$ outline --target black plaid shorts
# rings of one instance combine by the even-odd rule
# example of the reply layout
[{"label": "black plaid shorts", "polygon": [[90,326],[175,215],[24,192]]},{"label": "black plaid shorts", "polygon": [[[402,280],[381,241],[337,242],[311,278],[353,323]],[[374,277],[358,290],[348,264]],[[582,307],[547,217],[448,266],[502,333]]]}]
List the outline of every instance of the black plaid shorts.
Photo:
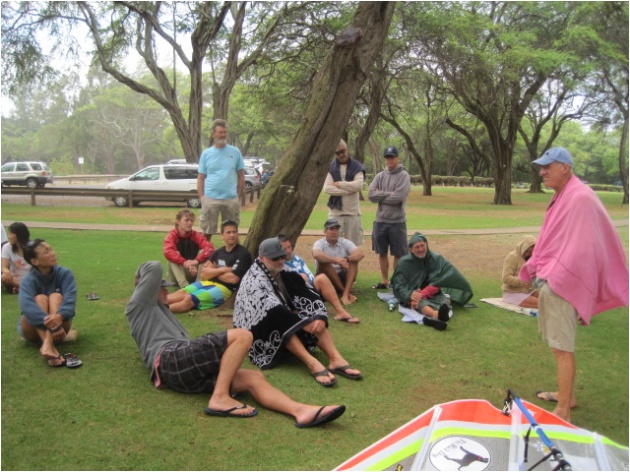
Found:
[{"label": "black plaid shorts", "polygon": [[227,347],[227,330],[222,332],[212,333],[187,341],[179,341],[168,344],[161,352],[158,373],[163,384],[176,391],[186,393],[213,393],[220,366],[221,359]]}]

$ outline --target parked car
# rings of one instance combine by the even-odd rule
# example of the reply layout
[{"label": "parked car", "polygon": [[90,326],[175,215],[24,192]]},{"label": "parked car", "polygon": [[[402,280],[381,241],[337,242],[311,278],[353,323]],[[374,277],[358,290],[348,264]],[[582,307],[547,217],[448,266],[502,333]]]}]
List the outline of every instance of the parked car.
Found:
[{"label": "parked car", "polygon": [[[165,164],[163,165],[155,165],[147,167],[128,177],[111,183],[105,187],[109,189],[138,190],[157,190],[179,192],[183,191],[192,193],[185,201],[189,207],[198,208],[202,205],[197,194],[197,186],[198,166],[194,164]],[[128,197],[120,196],[111,199],[117,207],[122,207],[128,206]],[[133,199],[134,206],[142,201],[151,201],[144,198],[140,200]]]},{"label": "parked car", "polygon": [[0,170],[1,176],[1,186],[20,185],[24,185],[30,188],[43,187],[48,183],[53,183],[53,174],[51,169],[46,163],[39,161],[23,161],[19,162],[11,162],[4,164]]},{"label": "parked car", "polygon": [[253,189],[256,190],[261,187],[262,183],[261,175],[259,171],[253,167],[244,167],[245,185],[245,191],[249,191]]},{"label": "parked car", "polygon": [[187,160],[185,159],[172,159],[168,161],[167,162],[168,165],[179,164],[187,164]]}]

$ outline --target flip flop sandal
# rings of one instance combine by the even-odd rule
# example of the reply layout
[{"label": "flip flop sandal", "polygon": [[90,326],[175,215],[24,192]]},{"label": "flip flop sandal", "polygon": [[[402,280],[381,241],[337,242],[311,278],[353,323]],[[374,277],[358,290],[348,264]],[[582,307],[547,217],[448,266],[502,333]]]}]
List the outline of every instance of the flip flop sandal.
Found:
[{"label": "flip flop sandal", "polygon": [[247,408],[247,405],[243,404],[240,406],[234,407],[224,410],[216,410],[206,407],[203,413],[209,416],[224,417],[245,418],[249,418],[257,415],[258,411],[254,408],[249,414],[239,414],[234,411],[238,410]]},{"label": "flip flop sandal", "polygon": [[67,353],[62,356],[65,360],[65,365],[69,368],[77,368],[81,366],[82,366],[82,362],[75,354],[71,353]]},{"label": "flip flop sandal", "polygon": [[353,317],[345,318],[339,318],[335,317],[334,320],[341,322],[344,322],[350,324],[356,324],[360,323],[360,319],[356,318],[358,317],[351,316]]},{"label": "flip flop sandal", "polygon": [[372,289],[387,289],[388,287],[388,285],[381,282],[378,283],[372,286]]},{"label": "flip flop sandal", "polygon": [[[536,392],[535,393],[535,397],[538,399],[543,401],[547,401],[557,403],[557,399],[552,396],[549,392],[545,391],[538,391]],[[544,398],[540,397],[541,393]]]},{"label": "flip flop sandal", "polygon": [[328,377],[329,371],[328,369],[324,369],[323,371],[311,373],[312,376],[318,384],[322,386],[327,388],[332,387],[337,384],[337,380],[336,378],[327,383],[323,383],[318,381],[317,378],[320,377],[325,377],[330,380],[330,377]]},{"label": "flip flop sandal", "polygon": [[334,374],[342,376],[348,379],[355,380],[359,380],[363,378],[363,376],[361,373],[357,374],[354,374],[348,373],[348,369],[349,370],[353,368],[349,365],[345,365],[337,368],[332,368],[328,369]]}]

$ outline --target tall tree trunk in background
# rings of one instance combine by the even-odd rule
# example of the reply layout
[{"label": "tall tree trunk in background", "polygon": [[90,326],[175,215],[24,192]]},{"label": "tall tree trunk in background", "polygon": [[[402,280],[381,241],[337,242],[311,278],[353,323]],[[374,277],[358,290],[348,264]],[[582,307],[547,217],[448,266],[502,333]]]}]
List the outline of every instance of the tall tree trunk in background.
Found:
[{"label": "tall tree trunk in background", "polygon": [[628,147],[628,135],[629,127],[628,116],[627,112],[624,116],[623,125],[619,149],[619,161],[620,177],[623,188],[623,199],[622,204],[628,204],[629,202],[628,170],[626,166],[626,158],[628,154],[627,145]]},{"label": "tall tree trunk in background", "polygon": [[328,55],[313,84],[310,101],[302,123],[291,145],[281,160],[277,171],[262,195],[244,245],[253,254],[257,254],[259,244],[265,239],[281,232],[294,242],[300,235],[319,196],[328,170],[331,157],[349,120],[357,97],[369,71],[386,38],[396,2],[360,2],[357,8],[352,27],[347,28],[336,40],[332,50]]}]

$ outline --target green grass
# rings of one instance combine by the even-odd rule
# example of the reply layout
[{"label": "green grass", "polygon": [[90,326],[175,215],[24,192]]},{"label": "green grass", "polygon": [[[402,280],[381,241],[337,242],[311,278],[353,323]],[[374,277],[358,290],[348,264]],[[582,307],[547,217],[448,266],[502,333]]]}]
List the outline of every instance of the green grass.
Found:
[{"label": "green grass", "polygon": [[[496,272],[472,266],[465,273],[474,288],[476,308],[456,308],[456,316],[445,333],[401,322],[398,313],[390,313],[370,288],[376,273],[361,272],[356,287],[359,302],[349,308],[352,314],[361,317],[362,323],[356,326],[331,322],[331,333],[344,356],[365,373],[364,381],[354,382],[341,378],[335,389],[319,388],[299,361],[290,360],[265,374],[271,383],[299,401],[315,404],[344,403],[348,408],[346,415],[322,429],[298,430],[290,417],[264,410],[252,420],[213,419],[202,414],[208,395],[187,395],[152,388],[124,316],[124,307],[132,292],[134,270],[143,260],[163,260],[160,247],[164,234],[35,229],[32,236],[46,238],[56,250],[61,264],[74,270],[80,291],[75,326],[79,331],[79,340],[60,349],[77,353],[85,364],[78,370],[48,368],[35,347],[20,340],[16,332],[17,298],[2,292],[1,354],[2,404],[2,470],[328,470],[437,403],[463,398],[484,398],[499,407],[508,387],[526,399],[551,410],[552,404],[533,400],[534,391],[555,386],[555,365],[551,354],[540,339],[535,320],[480,303],[478,298],[499,296]],[[622,445],[628,445],[628,309],[623,307],[595,317],[589,327],[578,329],[576,390],[580,405],[572,414],[574,424],[607,436]],[[435,220],[422,216],[428,213],[482,211],[482,219],[493,219],[490,228],[508,224],[510,211],[518,212],[531,205],[531,222],[523,223],[519,216],[518,225],[531,225],[547,200],[538,196],[523,197],[526,202],[504,210],[484,202],[492,193],[447,192],[451,203],[441,203],[437,188],[429,203],[419,196],[417,228],[436,228]],[[133,209],[133,219],[117,215],[127,209],[68,208],[68,221],[122,222],[155,224],[159,212],[169,224],[175,209]],[[193,336],[230,327],[231,319],[210,311],[178,315]],[[474,259],[475,248],[490,240],[516,241],[519,235],[467,236],[432,236],[432,248],[466,246]],[[27,206],[3,205],[3,219],[37,220]],[[97,291],[101,300],[88,302],[84,294]],[[628,227],[619,229],[625,247],[628,243]],[[620,211],[614,218],[627,217],[627,206]],[[433,200],[446,206],[433,209]],[[242,401],[255,404],[251,398],[243,395]],[[364,217],[370,207],[363,203]],[[244,368],[253,368],[246,359]],[[60,209],[46,208],[53,214]],[[298,252],[308,251],[305,244]]]}]

